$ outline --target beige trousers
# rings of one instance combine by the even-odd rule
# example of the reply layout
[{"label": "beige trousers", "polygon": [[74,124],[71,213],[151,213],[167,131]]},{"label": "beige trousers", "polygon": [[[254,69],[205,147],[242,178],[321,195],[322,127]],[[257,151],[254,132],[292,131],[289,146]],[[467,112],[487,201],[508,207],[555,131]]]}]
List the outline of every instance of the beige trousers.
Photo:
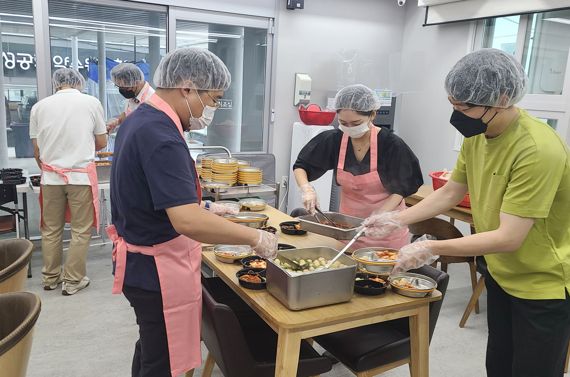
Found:
[{"label": "beige trousers", "polygon": [[[44,285],[52,284],[61,279],[66,282],[76,285],[86,274],[86,259],[91,236],[94,212],[91,186],[85,185],[42,185],[43,207],[42,245],[43,263],[42,273]],[[66,205],[69,205],[71,216],[71,241],[62,271],[63,237]]]}]

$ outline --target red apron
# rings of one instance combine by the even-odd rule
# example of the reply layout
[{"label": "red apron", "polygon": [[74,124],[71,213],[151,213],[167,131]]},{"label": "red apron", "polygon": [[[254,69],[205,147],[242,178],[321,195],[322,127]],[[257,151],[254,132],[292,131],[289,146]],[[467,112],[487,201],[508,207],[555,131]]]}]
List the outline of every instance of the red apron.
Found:
[{"label": "red apron", "polygon": [[[126,266],[127,250],[132,253],[138,253],[153,256],[156,263],[159,277],[167,336],[169,356],[172,376],[177,376],[201,365],[201,353],[200,340],[202,301],[201,292],[201,256],[202,248],[200,243],[182,235],[164,243],[148,246],[140,246],[127,243],[117,232],[116,227],[112,225],[107,228],[107,233],[114,244],[113,257],[115,264],[115,273],[112,294],[121,294],[123,285]],[[169,105],[155,94],[148,103],[167,114],[174,121],[182,136],[182,127],[179,118]],[[201,199],[201,189],[198,181],[196,186],[199,202]]]},{"label": "red apron", "polygon": [[[378,154],[378,138],[379,128],[372,126],[370,134],[370,172],[365,174],[356,176],[351,173],[344,170],[346,153],[348,148],[349,137],[345,134],[343,135],[339,153],[339,158],[336,176],[338,184],[341,186],[341,198],[339,211],[344,214],[361,218],[366,218],[370,216],[374,210],[380,208],[386,199],[391,195],[382,184],[377,170]],[[360,238],[353,246],[350,250],[356,250],[360,248],[376,246],[399,249],[410,242],[410,236],[407,228],[396,232],[385,238],[381,239],[373,239],[366,237]],[[397,208],[397,210],[402,210],[406,208],[404,199]]]},{"label": "red apron", "polygon": [[[52,172],[56,173],[63,178],[66,184],[70,181],[66,174],[72,172],[86,173],[88,176],[92,193],[94,213],[93,222],[93,226],[99,232],[99,212],[100,210],[99,205],[98,180],[95,162],[91,162],[84,168],[59,168],[42,162],[42,172]],[[40,230],[43,226],[43,204],[42,185],[40,185],[39,203],[40,205]],[[65,218],[66,223],[70,223],[71,219],[71,213],[68,205],[66,205]]]}]

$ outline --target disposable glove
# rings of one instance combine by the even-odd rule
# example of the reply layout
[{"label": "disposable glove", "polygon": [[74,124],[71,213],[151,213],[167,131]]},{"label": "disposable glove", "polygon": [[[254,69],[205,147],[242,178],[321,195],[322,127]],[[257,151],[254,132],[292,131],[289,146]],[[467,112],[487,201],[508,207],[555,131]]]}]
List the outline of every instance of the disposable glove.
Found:
[{"label": "disposable glove", "polygon": [[390,212],[383,212],[376,214],[372,214],[371,216],[364,220],[363,225],[365,229],[365,234],[367,237],[379,239],[383,238],[398,230],[402,229],[407,226],[396,219],[399,211],[392,211]]},{"label": "disposable glove", "polygon": [[440,257],[434,254],[432,247],[434,241],[431,240],[425,235],[414,242],[403,247],[398,254],[398,260],[391,274],[399,273],[418,268],[424,265],[429,265],[435,262]]},{"label": "disposable glove", "polygon": [[259,236],[257,244],[254,248],[255,254],[264,258],[271,259],[275,258],[277,254],[278,246],[278,237],[271,233],[262,230],[258,230]]},{"label": "disposable glove", "polygon": [[310,214],[315,215],[315,207],[318,206],[318,201],[316,192],[314,188],[311,184],[307,183],[307,184],[301,186],[300,188],[302,192],[302,198],[304,207]]}]

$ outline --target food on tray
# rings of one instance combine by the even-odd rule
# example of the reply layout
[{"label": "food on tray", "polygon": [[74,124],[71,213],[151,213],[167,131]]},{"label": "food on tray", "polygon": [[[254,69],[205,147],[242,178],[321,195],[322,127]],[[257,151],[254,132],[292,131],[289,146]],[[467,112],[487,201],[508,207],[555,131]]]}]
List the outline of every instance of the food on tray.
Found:
[{"label": "food on tray", "polygon": [[375,254],[378,259],[385,260],[396,261],[397,259],[398,254],[396,251],[386,250],[379,250],[381,251],[376,251]]},{"label": "food on tray", "polygon": [[259,275],[254,273],[249,273],[251,274],[245,274],[240,276],[239,279],[240,279],[246,282],[259,284],[263,282],[263,280]]},{"label": "food on tray", "polygon": [[378,277],[370,277],[366,278],[358,277],[354,280],[358,281],[369,280],[377,282],[381,284],[386,284],[386,281]]},{"label": "food on tray", "polygon": [[417,287],[411,283],[411,281],[405,278],[399,278],[391,281],[391,283],[399,288],[408,289],[416,289],[419,287]]},{"label": "food on tray", "polygon": [[261,230],[274,234],[276,234],[277,230],[275,227],[271,226],[268,226],[260,228]]},{"label": "food on tray", "polygon": [[[275,264],[290,273],[296,273],[294,274],[312,272],[322,270],[329,261],[323,257],[320,257],[316,259],[309,259],[311,258],[292,260],[304,269],[299,271],[294,267],[290,265],[287,261],[281,262],[278,258],[274,260]],[[345,267],[345,265],[337,261],[328,268],[333,269]]]},{"label": "food on tray", "polygon": [[254,268],[266,269],[267,265],[267,263],[265,260],[259,259],[257,260],[253,260],[249,261],[248,265],[249,267]]},{"label": "food on tray", "polygon": [[297,224],[286,224],[282,225],[282,227],[284,230],[288,230],[292,231],[297,230],[301,230],[301,227],[299,223],[295,223]]}]

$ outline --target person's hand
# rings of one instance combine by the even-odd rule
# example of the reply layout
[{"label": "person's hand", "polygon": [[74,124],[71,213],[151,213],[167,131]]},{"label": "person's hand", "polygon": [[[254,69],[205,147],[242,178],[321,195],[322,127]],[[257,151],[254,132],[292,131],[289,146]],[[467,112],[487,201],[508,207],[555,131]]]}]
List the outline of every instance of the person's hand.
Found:
[{"label": "person's hand", "polygon": [[385,212],[373,213],[371,216],[364,220],[363,225],[365,229],[365,234],[367,237],[379,239],[383,238],[387,236],[393,232],[397,231],[406,227],[406,225],[400,222],[397,217],[400,211],[392,211],[390,212]]},{"label": "person's hand", "polygon": [[209,211],[217,215],[222,216],[227,214],[232,215],[239,213],[239,210],[237,206],[232,206],[228,204],[211,202],[210,204],[209,202]]},{"label": "person's hand", "polygon": [[313,186],[309,183],[305,184],[300,187],[302,194],[302,198],[304,207],[311,215],[315,215],[315,208],[318,204],[318,200],[316,192]]},{"label": "person's hand", "polygon": [[438,241],[427,240],[425,236],[421,237],[415,242],[405,246],[399,251],[398,260],[391,274],[399,273],[418,268],[424,265],[429,265],[436,261],[440,256],[434,254],[433,249],[433,243]]},{"label": "person's hand", "polygon": [[277,254],[278,246],[278,237],[271,233],[262,230],[258,230],[259,236],[257,244],[254,248],[255,254],[264,258],[271,259],[275,258]]},{"label": "person's hand", "polygon": [[107,129],[107,133],[112,133],[115,129],[118,125],[119,127],[120,122],[118,118],[113,118],[115,119],[111,119],[106,125]]}]

